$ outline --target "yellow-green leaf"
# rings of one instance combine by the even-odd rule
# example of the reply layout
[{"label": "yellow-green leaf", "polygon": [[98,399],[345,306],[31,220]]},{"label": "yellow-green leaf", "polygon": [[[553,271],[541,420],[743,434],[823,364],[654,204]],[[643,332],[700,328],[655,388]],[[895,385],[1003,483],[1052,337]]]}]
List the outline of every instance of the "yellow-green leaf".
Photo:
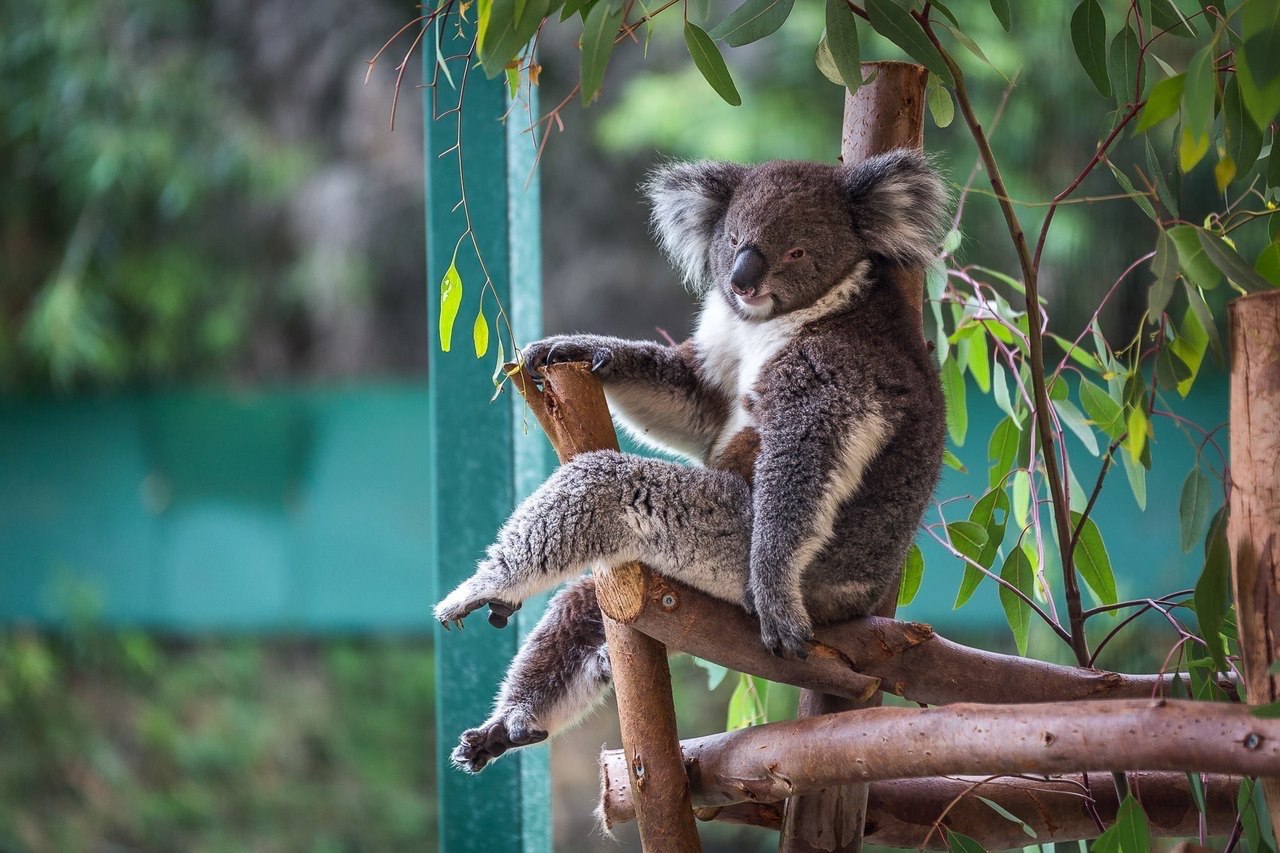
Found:
[{"label": "yellow-green leaf", "polygon": [[442,279],[440,293],[439,337],[442,351],[449,352],[451,347],[452,334],[454,326],[461,304],[463,289],[463,284],[455,264],[451,262]]},{"label": "yellow-green leaf", "polygon": [[476,357],[481,358],[487,353],[489,341],[489,329],[486,317],[481,310],[476,317],[473,326],[473,341]]},{"label": "yellow-green leaf", "polygon": [[900,576],[900,586],[897,603],[899,607],[905,607],[915,598],[921,586],[924,568],[924,559],[920,548],[913,541],[908,552]]}]

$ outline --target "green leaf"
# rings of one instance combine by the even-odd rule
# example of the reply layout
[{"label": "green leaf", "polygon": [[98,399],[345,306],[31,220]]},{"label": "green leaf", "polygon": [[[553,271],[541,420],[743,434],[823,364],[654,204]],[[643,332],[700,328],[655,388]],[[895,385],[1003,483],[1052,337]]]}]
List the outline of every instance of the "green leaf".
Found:
[{"label": "green leaf", "polygon": [[1080,401],[1085,411],[1097,426],[1112,439],[1119,439],[1125,430],[1123,411],[1119,403],[1106,392],[1090,381],[1081,378],[1079,388]]},{"label": "green leaf", "polygon": [[1235,284],[1249,292],[1263,292],[1276,289],[1269,282],[1243,261],[1235,251],[1215,235],[1203,230],[1198,230],[1197,235],[1202,248],[1210,261]]},{"label": "green leaf", "polygon": [[1141,461],[1147,445],[1149,426],[1149,420],[1144,406],[1135,405],[1130,407],[1126,422],[1126,437],[1124,443],[1125,450],[1134,461]]},{"label": "green leaf", "polygon": [[590,104],[599,93],[606,68],[614,46],[614,42],[623,18],[624,6],[619,4],[615,9],[607,0],[600,0],[591,9],[584,24],[580,55],[581,99],[584,105]]},{"label": "green leaf", "polygon": [[728,103],[733,106],[741,106],[741,98],[733,82],[723,58],[714,42],[704,30],[690,22],[686,22],[684,32],[686,46],[697,68],[713,89]]},{"label": "green leaf", "polygon": [[[1033,613],[1028,604],[1006,587],[1000,586],[999,596],[1009,626],[1013,634],[1019,654],[1025,656],[1027,651],[1030,626]],[[1001,578],[1014,586],[1030,598],[1034,592],[1035,575],[1032,565],[1021,547],[1014,547],[1005,561],[1000,573]]]},{"label": "green leaf", "polygon": [[1148,19],[1154,26],[1157,31],[1167,30],[1170,35],[1182,37],[1194,37],[1198,34],[1192,22],[1176,8],[1172,0],[1151,0],[1152,4],[1151,13]]},{"label": "green leaf", "polygon": [[937,76],[948,86],[954,86],[954,79],[942,56],[928,39],[918,23],[905,8],[892,0],[867,0],[865,7],[873,29],[902,49],[911,57]]},{"label": "green leaf", "polygon": [[968,345],[964,354],[966,366],[981,391],[986,394],[991,390],[990,357],[984,329],[977,325],[969,325],[962,334]]},{"label": "green leaf", "polygon": [[1082,0],[1073,14],[1071,21],[1071,30],[1072,42],[1077,56],[1082,66],[1101,95],[1111,97],[1111,89],[1108,77],[1106,55],[1107,51],[1105,18],[1098,0]]},{"label": "green leaf", "polygon": [[1230,558],[1226,536],[1226,508],[1218,512],[1211,524],[1206,543],[1205,565],[1195,587],[1194,597],[1195,609],[1201,632],[1217,670],[1221,672],[1227,672],[1226,647],[1221,635],[1231,603],[1230,580]]},{"label": "green leaf", "polygon": [[937,82],[936,78],[930,75],[927,90],[927,103],[935,125],[939,128],[946,128],[953,122],[955,113],[954,104],[947,88]]},{"label": "green leaf", "polygon": [[900,587],[897,602],[897,607],[904,607],[910,604],[916,596],[921,585],[924,569],[924,559],[921,551],[917,544],[913,542],[910,546],[900,576]]},{"label": "green leaf", "polygon": [[1060,346],[1065,354],[1082,366],[1089,370],[1101,374],[1104,370],[1102,363],[1092,354],[1078,345],[1056,334],[1048,333],[1048,337]]},{"label": "green leaf", "polygon": [[1263,0],[1253,0],[1242,5],[1241,30],[1244,41],[1243,49],[1235,51],[1236,70],[1245,104],[1259,127],[1266,127],[1280,111],[1280,4]]},{"label": "green leaf", "polygon": [[1011,25],[1010,5],[1009,0],[989,0],[992,10],[1003,28],[1006,32],[1010,31]]},{"label": "green leaf", "polygon": [[1243,102],[1237,77],[1233,75],[1227,79],[1223,95],[1223,133],[1226,146],[1226,152],[1234,163],[1239,176],[1247,174],[1252,168],[1260,153],[1263,142],[1263,133],[1253,121]]},{"label": "green leaf", "polygon": [[1141,133],[1178,114],[1185,82],[1185,74],[1179,74],[1157,82],[1152,88],[1138,121],[1136,132]]},{"label": "green leaf", "polygon": [[1215,80],[1213,61],[1214,57],[1213,43],[1205,46],[1195,54],[1188,66],[1182,100],[1182,124],[1178,150],[1180,170],[1184,173],[1189,172],[1204,156],[1209,149],[1214,124]]},{"label": "green leaf", "polygon": [[1194,226],[1180,225],[1167,230],[1168,235],[1176,247],[1181,269],[1186,278],[1202,289],[1209,290],[1217,287],[1221,282],[1221,274],[1218,268],[1206,254],[1199,237],[1200,229]]},{"label": "green leaf", "polygon": [[732,47],[739,47],[751,43],[774,33],[784,24],[790,14],[795,0],[747,0],[710,31],[711,38],[724,41]]},{"label": "green leaf", "polygon": [[1280,701],[1258,706],[1251,709],[1252,716],[1262,719],[1275,719],[1280,718]]},{"label": "green leaf", "polygon": [[826,42],[833,62],[844,85],[851,93],[856,91],[862,83],[860,63],[860,52],[855,16],[845,0],[826,0]]},{"label": "green leaf", "polygon": [[1179,382],[1177,388],[1180,395],[1185,398],[1189,392],[1199,371],[1208,347],[1209,338],[1207,333],[1201,325],[1195,311],[1188,306],[1176,336],[1169,344],[1169,348],[1181,363],[1185,364],[1191,375]]},{"label": "green leaf", "polygon": [[1017,452],[1021,438],[1019,425],[1013,417],[1006,417],[997,426],[989,439],[988,456],[992,463],[989,472],[989,487],[995,488],[1003,483],[1004,477],[1017,461]]},{"label": "green leaf", "polygon": [[984,848],[975,840],[965,835],[947,829],[946,836],[949,853],[985,853]]},{"label": "green leaf", "polygon": [[1152,839],[1148,820],[1141,806],[1131,794],[1126,796],[1117,813],[1116,822],[1093,842],[1091,849],[1094,853],[1145,853],[1152,849]]},{"label": "green leaf", "polygon": [[1003,541],[1009,517],[1009,504],[1007,494],[1003,488],[993,488],[976,502],[968,520],[982,527],[987,535],[987,539],[980,552],[977,560],[984,568],[991,568]]},{"label": "green leaf", "polygon": [[[1109,558],[1100,531],[1091,517],[1083,520],[1073,559],[1075,566],[1093,594],[1100,604],[1113,604],[1118,602],[1116,583]],[[1072,513],[1073,529],[1081,524],[1081,513]]]},{"label": "green leaf", "polygon": [[1128,176],[1108,160],[1107,164],[1117,182],[1128,195],[1146,214],[1150,218],[1158,224],[1159,218],[1147,194],[1137,190]]},{"label": "green leaf", "polygon": [[[952,547],[970,560],[978,563],[983,548],[987,541],[987,532],[981,525],[970,521],[960,521],[947,524],[947,531]],[[972,595],[981,581],[984,575],[965,560],[962,582],[953,609],[961,607]]]},{"label": "green leaf", "polygon": [[967,431],[967,415],[966,390],[963,376],[955,358],[947,361],[942,370],[943,389],[946,406],[946,418],[949,432],[954,443],[958,446],[963,446]]},{"label": "green leaf", "polygon": [[1280,288],[1280,242],[1273,242],[1261,251],[1254,269],[1264,278],[1276,286]]},{"label": "green leaf", "polygon": [[1145,511],[1147,499],[1146,490],[1146,470],[1140,462],[1136,461],[1127,453],[1122,453],[1120,457],[1124,468],[1127,480],[1136,503],[1140,510]]},{"label": "green leaf", "polygon": [[1019,825],[1026,834],[1032,838],[1036,838],[1037,834],[1027,823],[998,804],[988,798],[979,796],[977,798],[986,804],[998,814],[1008,820]]},{"label": "green leaf", "polygon": [[440,295],[439,338],[442,351],[449,352],[451,347],[452,334],[454,326],[461,304],[463,289],[463,284],[455,264],[451,262],[443,277],[440,288]]},{"label": "green leaf", "polygon": [[1117,34],[1111,43],[1107,57],[1107,66],[1113,94],[1117,102],[1123,105],[1133,100],[1136,92],[1140,95],[1145,85],[1143,70],[1140,64],[1140,50],[1138,38],[1133,28],[1127,24]]},{"label": "green leaf", "polygon": [[1237,810],[1243,831],[1243,837],[1247,844],[1244,849],[1261,853],[1277,850],[1276,840],[1273,835],[1267,805],[1263,792],[1263,787],[1254,779],[1246,777],[1242,781],[1237,799]]},{"label": "green leaf", "polygon": [[1079,409],[1068,400],[1052,401],[1053,406],[1057,413],[1060,421],[1072,431],[1092,456],[1098,456],[1100,451],[1095,432]]},{"label": "green leaf", "polygon": [[550,0],[491,0],[487,21],[478,44],[478,55],[486,76],[492,79],[502,73],[509,62],[516,58],[533,37],[548,11]]},{"label": "green leaf", "polygon": [[1222,363],[1224,359],[1223,348],[1220,335],[1207,304],[1199,289],[1184,281],[1184,290],[1188,298],[1190,309],[1195,315],[1197,321],[1207,334],[1209,347],[1213,352],[1218,363]]},{"label": "green leaf", "polygon": [[[1165,177],[1165,173],[1148,136],[1144,138],[1148,168],[1155,184],[1157,195],[1168,212],[1177,217],[1179,209],[1178,200],[1170,189],[1169,184]],[[1178,175],[1175,169],[1174,176]]]},{"label": "green leaf", "polygon": [[477,358],[481,358],[488,352],[489,334],[489,329],[488,324],[482,309],[477,315],[473,324],[473,342],[475,353]]},{"label": "green leaf", "polygon": [[708,691],[714,691],[723,681],[729,671],[727,667],[690,655],[689,659],[695,666],[705,671],[707,675],[707,687]]},{"label": "green leaf", "polygon": [[994,401],[999,409],[1011,417],[1017,419],[1017,414],[1011,401],[1009,389],[1006,379],[1006,371],[998,361],[993,364],[993,374],[992,383]]},{"label": "green leaf", "polygon": [[732,731],[752,726],[764,721],[765,711],[762,699],[766,680],[740,672],[738,682],[730,699],[725,729]]},{"label": "green leaf", "polygon": [[956,471],[962,473],[967,473],[967,468],[955,454],[949,449],[944,449],[943,454],[943,460],[946,465]]},{"label": "green leaf", "polygon": [[1158,325],[1172,295],[1178,269],[1178,252],[1166,231],[1162,229],[1158,233],[1155,255],[1150,264],[1154,280],[1148,292],[1147,315],[1149,322]]}]

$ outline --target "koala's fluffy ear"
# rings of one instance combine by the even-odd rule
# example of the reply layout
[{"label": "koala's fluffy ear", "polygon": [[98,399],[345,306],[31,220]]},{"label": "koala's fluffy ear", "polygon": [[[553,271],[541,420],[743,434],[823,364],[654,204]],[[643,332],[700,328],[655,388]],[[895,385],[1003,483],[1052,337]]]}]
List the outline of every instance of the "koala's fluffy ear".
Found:
[{"label": "koala's fluffy ear", "polygon": [[899,149],[841,169],[841,176],[856,228],[870,250],[905,266],[924,266],[935,258],[941,242],[948,199],[944,183],[921,153],[905,149]]},{"label": "koala's fluffy ear", "polygon": [[651,223],[660,246],[680,273],[687,286],[695,290],[703,289],[710,281],[710,246],[717,227],[724,217],[734,192],[746,171],[746,167],[732,163],[700,161],[688,163],[671,163],[656,169],[642,186],[652,205]]}]

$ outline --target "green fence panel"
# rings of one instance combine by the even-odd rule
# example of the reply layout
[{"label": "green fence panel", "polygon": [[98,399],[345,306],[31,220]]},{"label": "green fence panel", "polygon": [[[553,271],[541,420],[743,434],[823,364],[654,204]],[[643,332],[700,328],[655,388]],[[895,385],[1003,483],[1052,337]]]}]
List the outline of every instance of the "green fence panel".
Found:
[{"label": "green fence panel", "polygon": [[[431,516],[432,568],[441,595],[468,576],[517,500],[547,474],[549,457],[546,442],[527,421],[518,396],[509,390],[490,403],[498,335],[491,334],[490,351],[484,359],[474,357],[470,331],[481,302],[492,325],[498,302],[505,306],[517,339],[525,343],[537,335],[540,325],[539,187],[534,169],[534,135],[522,132],[537,108],[527,84],[513,102],[504,79],[486,80],[478,67],[467,68],[470,24],[459,33],[451,19],[441,47],[457,89],[440,76],[438,87],[425,89],[429,319],[432,341],[430,368]],[[472,778],[449,767],[448,755],[460,731],[485,719],[506,665],[542,608],[529,603],[519,614],[515,630],[496,631],[478,615],[465,632],[436,630],[440,825],[442,851],[541,851],[550,850],[549,752],[546,748],[517,752]],[[437,340],[441,280],[453,260],[463,281],[463,297],[450,353],[440,353]],[[435,76],[436,55],[430,44],[423,60],[428,84]],[[485,264],[477,262],[470,238],[459,242],[470,224]],[[460,155],[469,205],[461,208]],[[492,279],[493,289],[483,294],[486,268]]]}]

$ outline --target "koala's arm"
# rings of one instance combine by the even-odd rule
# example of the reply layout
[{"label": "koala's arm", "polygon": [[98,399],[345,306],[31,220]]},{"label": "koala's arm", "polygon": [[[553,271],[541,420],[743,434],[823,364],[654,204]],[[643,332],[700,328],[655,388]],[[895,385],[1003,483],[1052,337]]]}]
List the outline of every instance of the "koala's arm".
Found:
[{"label": "koala's arm", "polygon": [[805,655],[813,628],[804,600],[803,576],[809,565],[831,539],[840,506],[861,487],[866,470],[888,442],[891,428],[874,406],[862,402],[850,391],[837,400],[813,401],[793,407],[761,404],[770,414],[761,427],[761,446],[755,467],[753,493],[753,522],[747,604],[760,618],[763,644],[776,654]]},{"label": "koala's arm", "polygon": [[646,341],[633,341],[600,335],[562,335],[546,338],[523,349],[524,359],[535,372],[549,362],[586,361],[602,382],[613,414],[640,441],[698,459],[703,459],[724,422],[727,406],[724,394],[703,380],[699,361],[690,342],[674,347]]}]

